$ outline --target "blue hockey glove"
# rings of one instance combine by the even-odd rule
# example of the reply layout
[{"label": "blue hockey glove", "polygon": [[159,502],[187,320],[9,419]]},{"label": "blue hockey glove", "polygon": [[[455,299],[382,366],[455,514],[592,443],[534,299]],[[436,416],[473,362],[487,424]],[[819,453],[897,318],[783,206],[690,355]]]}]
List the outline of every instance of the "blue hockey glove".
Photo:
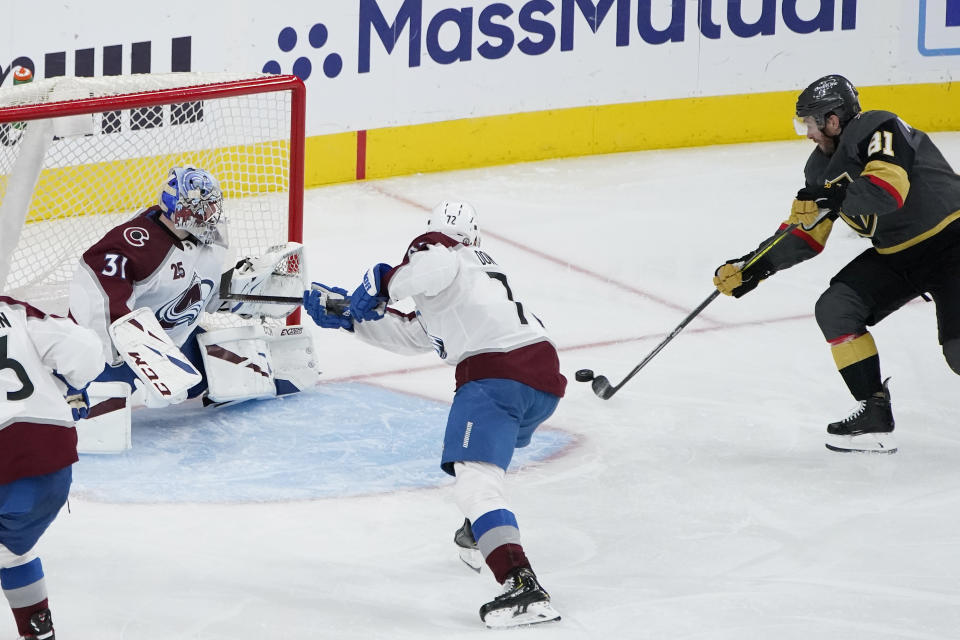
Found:
[{"label": "blue hockey glove", "polygon": [[88,416],[89,406],[89,399],[86,386],[80,389],[78,389],[69,384],[63,376],[55,371],[54,375],[62,381],[66,387],[65,400],[71,409],[72,417],[74,421],[84,419]]},{"label": "blue hockey glove", "polygon": [[347,290],[337,287],[329,287],[320,283],[313,282],[310,290],[304,291],[304,309],[319,327],[337,329],[342,328],[348,331],[353,332],[353,321],[348,308],[343,315],[327,310],[327,304],[329,300],[344,300],[347,294]]},{"label": "blue hockey glove", "polygon": [[351,297],[350,306],[350,312],[354,319],[358,321],[378,320],[383,317],[385,310],[385,298],[381,291],[381,280],[392,268],[389,264],[379,263],[368,270],[364,276],[363,281],[356,289]]}]

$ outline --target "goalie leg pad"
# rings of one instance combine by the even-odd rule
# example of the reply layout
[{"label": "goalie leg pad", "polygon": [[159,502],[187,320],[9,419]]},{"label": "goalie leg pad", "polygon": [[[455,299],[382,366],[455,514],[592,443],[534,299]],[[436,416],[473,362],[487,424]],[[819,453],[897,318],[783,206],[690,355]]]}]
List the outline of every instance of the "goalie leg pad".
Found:
[{"label": "goalie leg pad", "polygon": [[240,327],[209,331],[197,336],[206,372],[208,388],[208,399],[218,403],[276,396],[273,368],[266,336],[259,326],[248,325]]},{"label": "goalie leg pad", "polygon": [[311,339],[300,326],[273,328],[274,334],[266,334],[262,326],[249,325],[241,327],[210,331],[198,336],[207,377],[209,401],[220,403],[284,395],[300,391],[316,384],[319,375]]},{"label": "goalie leg pad", "polygon": [[277,395],[284,395],[304,390],[317,384],[320,372],[316,360],[311,336],[300,325],[270,329],[274,334],[269,336],[269,346],[274,367],[274,372]]},{"label": "goalie leg pad", "polygon": [[124,382],[91,382],[87,389],[89,400],[89,417],[76,421],[76,428],[78,439],[78,453],[120,453],[131,448],[131,425],[130,386]]}]

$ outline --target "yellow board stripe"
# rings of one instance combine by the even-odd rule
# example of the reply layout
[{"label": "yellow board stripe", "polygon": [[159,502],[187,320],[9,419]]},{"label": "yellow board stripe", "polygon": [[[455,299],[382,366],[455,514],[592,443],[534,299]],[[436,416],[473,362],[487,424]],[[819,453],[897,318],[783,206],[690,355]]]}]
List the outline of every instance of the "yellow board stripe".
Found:
[{"label": "yellow board stripe", "polygon": [[[793,130],[792,119],[799,87],[793,91],[655,101],[549,110],[370,130],[367,134],[365,177],[374,178],[605,153],[737,143],[800,139]],[[859,88],[862,108],[893,110],[911,125],[926,131],[960,130],[960,89],[949,83],[904,85]],[[307,187],[349,180],[354,174],[356,155],[338,154],[336,158],[314,153],[325,145],[318,140],[307,148]],[[330,146],[339,148],[340,141],[333,141]]]},{"label": "yellow board stripe", "polygon": [[790,125],[796,94],[784,92],[751,96],[749,100],[742,96],[653,101],[627,104],[552,110],[370,130],[367,139],[367,178],[379,178],[425,171],[436,171],[505,164],[554,158],[650,149],[710,145],[738,141],[764,141],[797,137]]},{"label": "yellow board stripe", "polygon": [[354,181],[356,171],[357,137],[356,132],[345,133],[308,137],[305,142],[305,184],[308,188],[325,184]]},{"label": "yellow board stripe", "polygon": [[867,332],[850,341],[831,346],[831,351],[838,370],[841,370],[877,354],[877,349],[872,335]]}]

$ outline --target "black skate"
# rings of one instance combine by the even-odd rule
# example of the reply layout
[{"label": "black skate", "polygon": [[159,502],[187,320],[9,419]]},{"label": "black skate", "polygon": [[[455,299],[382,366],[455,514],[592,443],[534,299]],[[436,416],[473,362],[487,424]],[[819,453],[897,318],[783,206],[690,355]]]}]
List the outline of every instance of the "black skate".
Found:
[{"label": "black skate", "polygon": [[55,640],[54,632],[51,613],[48,608],[33,613],[29,620],[29,624],[31,633],[25,636],[21,636],[21,640]]},{"label": "black skate", "polygon": [[529,625],[560,620],[560,614],[552,607],[549,594],[542,588],[532,570],[527,567],[513,570],[503,585],[504,590],[502,594],[480,608],[480,617],[488,628],[502,628]]},{"label": "black skate", "polygon": [[465,519],[463,524],[455,533],[454,540],[458,548],[460,559],[469,567],[478,573],[480,573],[484,560],[474,537],[469,519]]},{"label": "black skate", "polygon": [[889,378],[883,382],[883,389],[865,400],[860,401],[853,413],[842,421],[832,423],[827,426],[828,438],[826,446],[829,450],[841,452],[855,452],[894,453],[898,450],[893,437],[894,426],[888,382]]}]

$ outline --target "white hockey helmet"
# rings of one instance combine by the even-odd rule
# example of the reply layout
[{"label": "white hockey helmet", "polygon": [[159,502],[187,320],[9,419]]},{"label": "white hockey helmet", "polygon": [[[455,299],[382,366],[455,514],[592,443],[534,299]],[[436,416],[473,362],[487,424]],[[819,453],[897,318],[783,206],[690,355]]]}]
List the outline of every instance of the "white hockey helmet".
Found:
[{"label": "white hockey helmet", "polygon": [[207,171],[187,165],[183,167],[173,167],[169,171],[159,197],[159,205],[164,215],[172,221],[175,227],[188,232],[203,244],[210,244],[221,238],[218,228],[224,221],[222,214],[222,205],[223,197],[218,181]]},{"label": "white hockey helmet", "polygon": [[480,246],[480,238],[476,211],[471,205],[465,202],[449,201],[442,201],[434,207],[429,216],[427,223],[428,231],[434,231],[442,233],[458,242],[468,246]]}]

